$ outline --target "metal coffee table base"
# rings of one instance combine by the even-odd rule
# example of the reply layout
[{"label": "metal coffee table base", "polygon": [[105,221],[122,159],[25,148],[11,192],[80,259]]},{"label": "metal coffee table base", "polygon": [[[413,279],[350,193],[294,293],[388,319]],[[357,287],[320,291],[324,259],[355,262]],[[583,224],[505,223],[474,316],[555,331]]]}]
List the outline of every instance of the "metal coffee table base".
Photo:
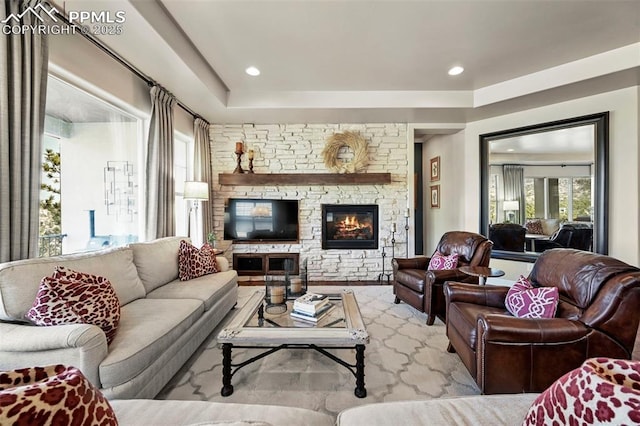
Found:
[{"label": "metal coffee table base", "polygon": [[355,396],[359,398],[365,398],[367,395],[364,379],[364,353],[365,345],[361,344],[355,345],[356,355],[356,364],[351,364],[327,351],[326,349],[353,349],[354,347],[330,347],[325,348],[312,344],[283,344],[265,351],[243,362],[236,364],[232,364],[232,348],[257,349],[264,349],[264,346],[244,346],[234,345],[230,343],[222,343],[223,363],[223,386],[221,390],[221,396],[226,397],[232,395],[234,390],[231,380],[234,374],[243,367],[278,351],[284,349],[312,349],[327,357],[348,369],[354,376],[356,380],[356,386],[354,392]]}]

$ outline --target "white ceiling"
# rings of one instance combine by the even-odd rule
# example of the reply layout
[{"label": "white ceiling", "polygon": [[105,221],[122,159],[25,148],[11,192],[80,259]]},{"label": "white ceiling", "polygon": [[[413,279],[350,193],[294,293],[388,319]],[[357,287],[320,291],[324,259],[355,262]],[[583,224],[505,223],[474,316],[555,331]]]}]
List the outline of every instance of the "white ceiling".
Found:
[{"label": "white ceiling", "polygon": [[[67,9],[126,11],[123,35],[100,37],[104,43],[175,94],[181,102],[212,122],[375,122],[458,123],[533,106],[541,102],[583,96],[595,91],[640,84],[640,1],[551,0],[452,1],[436,0],[413,1],[317,0],[115,0],[109,1],[67,0]],[[464,65],[465,73],[454,78],[446,74],[452,65]],[[253,64],[263,72],[258,78],[245,75],[244,69]]]}]

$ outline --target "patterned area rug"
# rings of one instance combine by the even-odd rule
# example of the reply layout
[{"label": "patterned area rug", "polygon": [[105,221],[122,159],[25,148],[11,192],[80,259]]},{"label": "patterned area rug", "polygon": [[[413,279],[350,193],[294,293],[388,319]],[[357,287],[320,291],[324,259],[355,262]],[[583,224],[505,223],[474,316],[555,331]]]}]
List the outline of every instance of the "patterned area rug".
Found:
[{"label": "patterned area rug", "polygon": [[[403,400],[420,400],[450,396],[479,395],[479,390],[457,355],[446,352],[447,342],[444,324],[438,321],[431,327],[425,325],[426,316],[403,303],[395,305],[391,286],[363,286],[353,288],[371,340],[365,351],[365,384],[368,397],[361,399],[354,396],[355,378],[348,370],[315,351],[309,350],[282,350],[241,369],[233,376],[234,393],[226,398],[219,395],[222,384],[222,355],[215,339],[218,329],[212,334],[159,395],[157,399],[198,400],[237,403],[272,404],[306,408],[336,416],[338,412],[351,407],[377,402]],[[260,350],[234,350],[234,363],[255,356]],[[239,307],[259,287],[239,287]],[[334,353],[351,363],[355,363],[355,350],[335,350]],[[340,291],[340,287],[312,287],[309,291],[334,293]],[[234,311],[222,322],[227,323]]]}]

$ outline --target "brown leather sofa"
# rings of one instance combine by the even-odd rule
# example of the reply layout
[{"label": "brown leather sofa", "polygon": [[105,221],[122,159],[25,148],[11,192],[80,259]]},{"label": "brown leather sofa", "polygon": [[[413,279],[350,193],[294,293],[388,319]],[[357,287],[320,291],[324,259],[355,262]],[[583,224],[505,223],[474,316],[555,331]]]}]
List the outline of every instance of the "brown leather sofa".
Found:
[{"label": "brown leather sofa", "polygon": [[[396,258],[392,260],[394,279],[395,304],[403,301],[417,309],[428,314],[427,325],[433,325],[436,316],[445,321],[446,309],[443,287],[444,282],[450,280],[472,283],[478,283],[478,277],[468,276],[457,269],[432,271],[427,269],[431,257],[418,257],[409,259]],[[492,242],[480,234],[462,231],[453,231],[444,233],[435,250],[444,255],[449,255],[455,253],[459,254],[458,267],[467,265],[474,266],[488,266],[490,261]]]},{"label": "brown leather sofa", "polygon": [[543,252],[534,265],[529,277],[534,286],[558,287],[560,298],[555,318],[547,319],[514,318],[505,307],[505,298],[509,288],[500,286],[473,286],[462,283],[448,282],[445,286],[447,309],[446,331],[450,342],[449,350],[458,354],[484,394],[532,392],[541,392],[565,373],[579,366],[584,360],[593,357],[631,358],[640,319],[640,269],[608,256],[572,249],[553,249]]}]

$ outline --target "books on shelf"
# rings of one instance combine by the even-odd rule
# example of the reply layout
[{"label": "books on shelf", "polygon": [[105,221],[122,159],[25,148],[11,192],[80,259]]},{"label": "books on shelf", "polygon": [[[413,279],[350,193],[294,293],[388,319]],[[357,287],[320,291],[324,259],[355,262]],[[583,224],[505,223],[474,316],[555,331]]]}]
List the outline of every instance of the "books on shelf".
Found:
[{"label": "books on shelf", "polygon": [[327,302],[314,314],[312,314],[296,310],[294,306],[294,308],[290,315],[293,319],[316,323],[330,312],[335,305],[333,303]]},{"label": "books on shelf", "polygon": [[329,298],[325,295],[314,293],[307,293],[294,300],[293,307],[294,311],[296,311],[313,315],[320,311],[321,308],[325,306],[329,303]]}]

